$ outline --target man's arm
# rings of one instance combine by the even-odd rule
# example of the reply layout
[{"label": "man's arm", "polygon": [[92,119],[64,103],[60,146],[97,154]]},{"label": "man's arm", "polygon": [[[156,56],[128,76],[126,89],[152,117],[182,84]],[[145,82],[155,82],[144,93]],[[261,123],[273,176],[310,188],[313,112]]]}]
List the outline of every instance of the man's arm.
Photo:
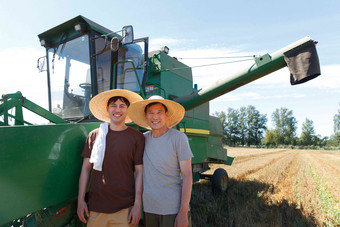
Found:
[{"label": "man's arm", "polygon": [[79,218],[82,222],[86,223],[86,217],[84,216],[84,212],[85,212],[86,216],[89,216],[88,208],[86,203],[85,200],[85,195],[87,188],[90,176],[90,174],[93,164],[88,161],[91,159],[87,158],[84,158],[80,176],[79,181],[78,201],[78,205],[77,212]]},{"label": "man's arm", "polygon": [[134,205],[131,210],[129,214],[128,219],[130,225],[137,225],[141,217],[141,213],[142,195],[142,190],[143,186],[142,179],[143,169],[143,165],[135,165],[135,171],[136,175],[135,182],[135,198]]},{"label": "man's arm", "polygon": [[183,180],[182,187],[182,194],[180,208],[179,212],[177,215],[175,222],[175,227],[184,227],[188,226],[189,222],[188,221],[188,215],[190,199],[191,195],[192,185],[192,175],[191,158],[189,158],[182,161],[180,161],[180,165],[181,175]]}]

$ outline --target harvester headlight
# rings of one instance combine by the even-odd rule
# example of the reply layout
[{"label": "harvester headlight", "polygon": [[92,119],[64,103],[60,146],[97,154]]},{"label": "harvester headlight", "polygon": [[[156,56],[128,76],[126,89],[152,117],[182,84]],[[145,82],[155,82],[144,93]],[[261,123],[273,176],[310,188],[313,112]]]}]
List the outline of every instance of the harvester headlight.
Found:
[{"label": "harvester headlight", "polygon": [[82,23],[78,23],[74,25],[74,28],[76,32],[83,33],[86,31],[86,26]]},{"label": "harvester headlight", "polygon": [[40,42],[41,46],[45,46],[46,45],[46,41],[43,39],[41,39]]},{"label": "harvester headlight", "polygon": [[161,51],[165,53],[166,54],[170,53],[169,52],[169,48],[166,46],[165,46],[161,48]]},{"label": "harvester headlight", "polygon": [[48,40],[42,39],[40,41],[41,46],[48,47],[50,43],[49,42]]}]

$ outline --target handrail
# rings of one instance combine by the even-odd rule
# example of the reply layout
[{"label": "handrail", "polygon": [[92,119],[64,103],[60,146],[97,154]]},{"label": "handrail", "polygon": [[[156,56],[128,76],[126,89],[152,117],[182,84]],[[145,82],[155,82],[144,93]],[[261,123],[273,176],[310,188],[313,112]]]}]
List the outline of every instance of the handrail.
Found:
[{"label": "handrail", "polygon": [[[123,63],[127,63],[127,62],[132,64],[133,68],[133,70],[135,73],[136,78],[139,86],[141,95],[143,98],[144,100],[145,98],[145,94],[137,74],[135,65],[133,61],[128,59],[128,60],[123,61],[119,61],[114,64],[114,67],[113,72],[116,72],[116,66],[119,64]],[[112,84],[112,87],[116,87],[114,85],[116,84]],[[116,79],[115,81],[112,83],[115,83]]]},{"label": "handrail", "polygon": [[[4,116],[4,121],[0,121],[0,125],[3,126],[9,126],[8,121],[9,117],[15,119],[15,125],[23,125],[25,124],[30,125],[32,124],[24,120],[23,115],[22,107],[24,107],[34,113],[50,121],[51,122],[58,124],[63,123],[67,123],[69,122],[65,120],[50,112],[36,104],[24,97],[23,97],[21,92],[16,92],[18,93],[6,94],[2,95],[2,99],[0,99],[0,103],[1,101],[3,102],[0,106],[0,116]],[[9,114],[9,110],[13,108],[15,107],[15,115]]]}]

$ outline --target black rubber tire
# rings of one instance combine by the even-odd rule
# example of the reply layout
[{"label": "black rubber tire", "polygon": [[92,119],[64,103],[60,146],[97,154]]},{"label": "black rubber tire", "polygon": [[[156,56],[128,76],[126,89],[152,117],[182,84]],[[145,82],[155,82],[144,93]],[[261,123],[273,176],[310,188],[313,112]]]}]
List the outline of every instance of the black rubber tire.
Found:
[{"label": "black rubber tire", "polygon": [[227,173],[225,169],[220,168],[215,170],[213,175],[212,176],[211,180],[212,184],[212,189],[213,193],[224,193],[227,191],[229,184],[228,174]]}]

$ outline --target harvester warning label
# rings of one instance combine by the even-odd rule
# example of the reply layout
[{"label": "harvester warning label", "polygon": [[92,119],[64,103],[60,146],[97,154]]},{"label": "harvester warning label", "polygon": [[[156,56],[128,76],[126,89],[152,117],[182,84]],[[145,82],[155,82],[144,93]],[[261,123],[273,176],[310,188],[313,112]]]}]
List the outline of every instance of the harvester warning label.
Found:
[{"label": "harvester warning label", "polygon": [[146,86],[145,89],[146,93],[158,93],[158,87],[154,87],[153,85],[149,86]]},{"label": "harvester warning label", "polygon": [[67,209],[68,208],[64,207],[58,211],[54,214],[55,219],[58,219],[65,215],[67,213]]}]

